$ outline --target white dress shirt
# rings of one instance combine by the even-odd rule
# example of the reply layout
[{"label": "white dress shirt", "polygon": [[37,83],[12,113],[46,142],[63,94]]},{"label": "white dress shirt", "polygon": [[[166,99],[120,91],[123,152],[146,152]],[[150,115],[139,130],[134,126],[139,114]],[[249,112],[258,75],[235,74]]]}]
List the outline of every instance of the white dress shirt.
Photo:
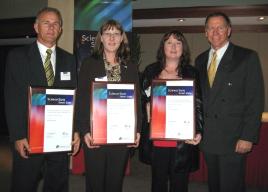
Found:
[{"label": "white dress shirt", "polygon": [[211,47],[209,54],[209,57],[207,65],[207,69],[208,69],[211,62],[213,53],[216,51],[216,52],[217,56],[216,61],[216,71],[222,58],[228,47],[229,43],[228,41],[223,47],[217,50],[217,51],[215,50]]},{"label": "white dress shirt", "polygon": [[56,45],[52,46],[54,47],[49,48],[45,46],[39,42],[37,40],[37,43],[39,50],[42,60],[43,64],[44,65],[46,57],[47,57],[47,52],[46,54],[47,49],[51,49],[52,50],[51,59],[50,58],[51,62],[53,68],[54,76],[55,74],[56,58],[56,50],[55,52]]}]

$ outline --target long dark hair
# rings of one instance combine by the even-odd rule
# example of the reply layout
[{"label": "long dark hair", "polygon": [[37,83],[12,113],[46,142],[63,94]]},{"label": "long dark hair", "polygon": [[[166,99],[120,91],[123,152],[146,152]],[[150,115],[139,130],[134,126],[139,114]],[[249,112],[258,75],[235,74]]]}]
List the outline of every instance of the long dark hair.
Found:
[{"label": "long dark hair", "polygon": [[125,66],[130,59],[130,52],[129,43],[125,32],[123,29],[122,25],[118,22],[114,20],[109,20],[102,24],[102,25],[96,37],[95,42],[95,46],[93,52],[93,56],[99,58],[103,56],[103,53],[104,49],[103,44],[101,41],[101,35],[102,35],[104,31],[115,28],[120,31],[121,35],[123,36],[123,40],[120,45],[116,53],[116,60],[118,61],[120,60],[122,64],[125,64]]},{"label": "long dark hair", "polygon": [[181,71],[181,67],[190,64],[190,52],[188,44],[186,39],[182,33],[176,30],[175,30],[173,31],[172,31],[165,33],[161,40],[157,53],[157,60],[160,66],[160,67],[162,71],[165,67],[166,61],[166,56],[164,50],[164,46],[165,42],[169,39],[170,36],[172,36],[182,43],[182,54],[178,64],[178,68],[177,68],[179,75]]}]

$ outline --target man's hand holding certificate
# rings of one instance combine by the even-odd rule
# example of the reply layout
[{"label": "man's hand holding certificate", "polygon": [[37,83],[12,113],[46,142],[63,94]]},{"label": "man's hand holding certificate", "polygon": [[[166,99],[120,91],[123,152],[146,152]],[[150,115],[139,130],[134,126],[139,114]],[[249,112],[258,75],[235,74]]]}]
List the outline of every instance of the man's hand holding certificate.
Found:
[{"label": "man's hand holding certificate", "polygon": [[73,125],[75,90],[73,89],[57,89],[35,88],[29,87],[29,121],[28,128],[30,152],[31,153],[60,152],[61,151],[72,151]]}]

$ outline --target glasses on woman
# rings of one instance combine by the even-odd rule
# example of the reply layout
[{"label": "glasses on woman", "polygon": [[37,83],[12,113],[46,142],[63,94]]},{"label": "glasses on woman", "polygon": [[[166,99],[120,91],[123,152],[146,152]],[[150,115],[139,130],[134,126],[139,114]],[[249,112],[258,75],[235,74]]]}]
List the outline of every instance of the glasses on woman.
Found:
[{"label": "glasses on woman", "polygon": [[105,32],[101,35],[105,38],[116,38],[117,39],[121,37],[121,33],[113,33]]}]

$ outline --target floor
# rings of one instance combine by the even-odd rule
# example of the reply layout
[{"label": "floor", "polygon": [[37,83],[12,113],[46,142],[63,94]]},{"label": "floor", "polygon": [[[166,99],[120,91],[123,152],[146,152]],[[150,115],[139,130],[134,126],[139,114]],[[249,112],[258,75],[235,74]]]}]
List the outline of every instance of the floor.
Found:
[{"label": "floor", "polygon": [[[151,184],[150,175],[150,166],[140,163],[137,157],[137,152],[131,160],[131,174],[125,177],[123,189],[123,192],[150,192],[150,182]],[[0,136],[0,192],[8,192],[10,185],[11,161],[11,156],[10,147],[7,136]],[[85,191],[84,182],[84,175],[76,175],[70,174],[70,192],[79,192]],[[206,183],[201,183],[191,182],[189,185],[189,192],[206,192],[208,191]],[[268,190],[264,189],[248,188],[246,192],[268,192]],[[42,186],[42,182],[41,181],[39,188]],[[41,192],[40,188],[37,192]]]}]

